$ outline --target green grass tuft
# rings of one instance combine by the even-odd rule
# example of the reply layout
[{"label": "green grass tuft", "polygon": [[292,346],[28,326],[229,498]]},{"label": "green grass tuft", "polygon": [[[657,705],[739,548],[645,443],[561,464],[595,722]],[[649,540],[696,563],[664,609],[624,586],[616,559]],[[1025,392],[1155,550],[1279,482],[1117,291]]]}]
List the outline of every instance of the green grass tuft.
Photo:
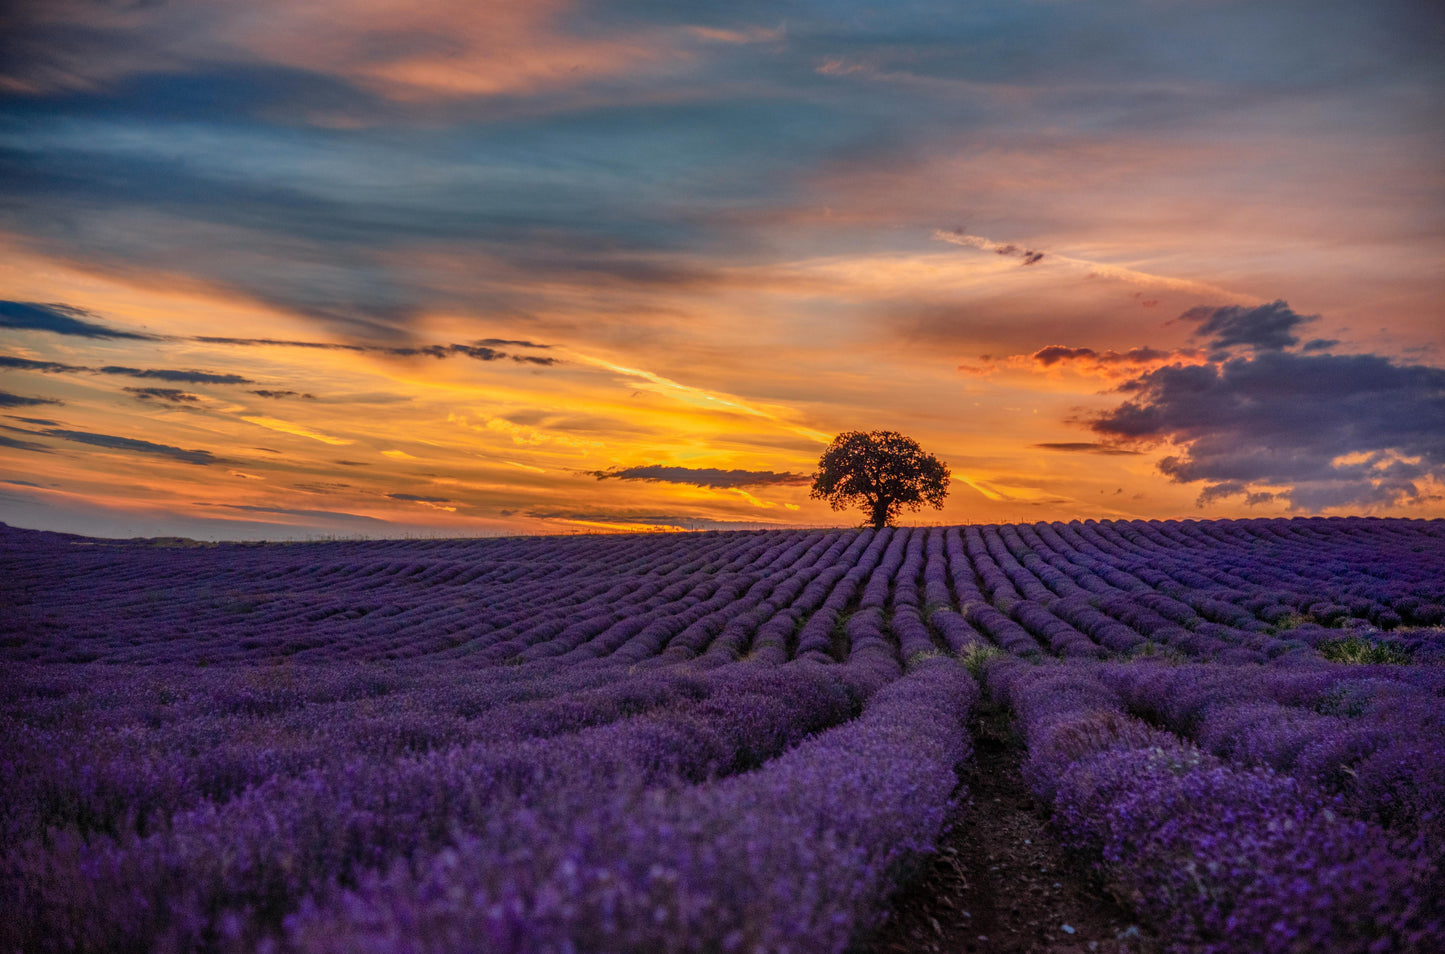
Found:
[{"label": "green grass tuft", "polygon": [[1352,664],[1407,664],[1411,662],[1410,654],[1400,649],[1378,643],[1366,638],[1354,635],[1318,643],[1316,649],[1323,657],[1331,661]]},{"label": "green grass tuft", "polygon": [[961,657],[967,671],[976,679],[981,678],[981,672],[989,660],[1007,655],[1001,648],[990,646],[972,646]]}]

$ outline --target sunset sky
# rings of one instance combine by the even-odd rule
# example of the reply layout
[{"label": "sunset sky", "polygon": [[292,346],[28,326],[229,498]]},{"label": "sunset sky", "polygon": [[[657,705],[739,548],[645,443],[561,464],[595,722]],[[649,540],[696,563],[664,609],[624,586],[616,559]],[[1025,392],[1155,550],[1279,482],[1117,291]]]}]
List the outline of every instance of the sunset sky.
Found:
[{"label": "sunset sky", "polygon": [[904,523],[1346,514],[1445,517],[1445,13],[1425,0],[862,2],[463,0],[21,0],[0,11],[0,521],[96,535],[256,539],[856,525],[864,519],[808,498],[808,477],[833,434],[852,429],[902,431],[949,464],[954,479],[946,508],[905,515]]}]

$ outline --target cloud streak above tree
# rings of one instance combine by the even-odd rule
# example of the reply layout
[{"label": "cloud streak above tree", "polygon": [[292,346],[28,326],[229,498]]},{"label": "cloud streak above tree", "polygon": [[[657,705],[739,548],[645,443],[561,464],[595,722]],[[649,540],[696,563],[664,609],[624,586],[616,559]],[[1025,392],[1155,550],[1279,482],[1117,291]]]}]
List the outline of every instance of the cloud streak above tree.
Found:
[{"label": "cloud streak above tree", "polygon": [[778,473],[770,471],[751,471],[739,469],[725,470],[714,468],[697,468],[655,465],[641,465],[625,468],[591,472],[599,480],[612,479],[686,484],[703,487],[732,488],[755,486],[784,485],[796,486],[808,483],[810,479],[808,475],[792,473]]}]

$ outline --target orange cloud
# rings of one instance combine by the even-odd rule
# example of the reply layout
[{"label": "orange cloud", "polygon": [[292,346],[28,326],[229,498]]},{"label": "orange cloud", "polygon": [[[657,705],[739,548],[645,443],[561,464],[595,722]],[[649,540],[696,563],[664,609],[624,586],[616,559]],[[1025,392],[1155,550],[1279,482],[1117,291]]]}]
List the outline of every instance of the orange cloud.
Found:
[{"label": "orange cloud", "polygon": [[959,373],[975,376],[985,376],[1005,371],[1032,373],[1068,371],[1077,375],[1115,379],[1137,376],[1141,372],[1172,364],[1194,365],[1207,363],[1207,355],[1203,350],[1192,348],[1165,350],[1142,346],[1122,351],[1058,345],[1049,345],[1032,353],[1001,356],[981,355],[978,364],[960,364],[955,368]]},{"label": "orange cloud", "polygon": [[275,15],[286,19],[286,30],[275,29],[272,18],[256,12],[235,21],[234,41],[272,61],[342,74],[392,99],[403,100],[533,94],[656,66],[678,58],[683,52],[661,36],[642,33],[603,35],[568,31],[563,19],[576,5],[568,0],[493,0],[481,5],[465,0],[434,0],[424,3],[398,4],[391,0],[313,0],[309,3],[275,0]]}]

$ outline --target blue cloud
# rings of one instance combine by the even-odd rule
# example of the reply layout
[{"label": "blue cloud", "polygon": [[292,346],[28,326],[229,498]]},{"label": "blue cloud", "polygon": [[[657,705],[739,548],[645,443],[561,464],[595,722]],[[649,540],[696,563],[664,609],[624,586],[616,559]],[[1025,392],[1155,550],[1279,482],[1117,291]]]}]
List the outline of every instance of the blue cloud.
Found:
[{"label": "blue cloud", "polygon": [[139,400],[158,400],[175,404],[197,403],[200,399],[198,395],[173,388],[147,387],[126,387],[125,391],[134,395]]},{"label": "blue cloud", "polygon": [[1123,390],[1134,397],[1091,422],[1091,429],[1113,442],[1171,443],[1180,451],[1160,462],[1161,473],[1176,483],[1203,483],[1200,503],[1246,493],[1257,503],[1278,497],[1297,510],[1316,511],[1331,507],[1395,505],[1424,499],[1423,479],[1445,480],[1445,369],[1400,363],[1372,354],[1322,355],[1272,349],[1200,366],[1171,365],[1148,372],[1128,383]]},{"label": "blue cloud", "polygon": [[155,336],[118,330],[85,319],[95,316],[83,309],[58,303],[41,303],[0,300],[0,328],[39,330],[65,335],[105,339],[156,340]]},{"label": "blue cloud", "polygon": [[187,463],[205,465],[225,463],[224,459],[204,450],[189,450],[138,439],[89,432],[52,428],[39,433],[44,435],[102,448],[160,456]]},{"label": "blue cloud", "polygon": [[27,407],[45,405],[57,405],[64,402],[54,399],[27,397],[0,390],[0,407]]},{"label": "blue cloud", "polygon": [[807,484],[810,478],[806,475],[782,472],[744,470],[740,469],[692,468],[679,466],[643,465],[617,469],[591,472],[599,480],[614,479],[687,484],[696,486],[722,488],[770,485],[794,485]]},{"label": "blue cloud", "polygon": [[[1318,316],[1306,316],[1296,313],[1281,299],[1251,308],[1235,305],[1216,307],[1196,307],[1184,313],[1179,320],[1198,323],[1198,328],[1193,334],[1198,337],[1213,336],[1208,343],[1211,348],[1222,350],[1237,346],[1258,350],[1281,350],[1299,344],[1300,339],[1295,332],[1299,326],[1318,320]],[[1335,343],[1316,339],[1307,350],[1319,350]]]},{"label": "blue cloud", "polygon": [[0,447],[4,447],[16,450],[22,450],[41,453],[51,453],[51,449],[43,445],[36,442],[0,435]]},{"label": "blue cloud", "polygon": [[91,369],[80,366],[71,365],[64,363],[22,358],[17,356],[9,355],[0,355],[0,369],[26,370],[48,373],[84,372]]},{"label": "blue cloud", "polygon": [[188,370],[164,369],[143,369],[120,366],[106,366],[96,369],[100,374],[126,376],[144,379],[155,379],[179,383],[206,384],[250,384],[255,382],[238,374]]},{"label": "blue cloud", "polygon": [[269,514],[308,518],[353,520],[366,523],[385,524],[384,520],[368,516],[343,512],[314,509],[285,508],[256,505],[220,504],[215,506],[230,510],[248,513]]}]

